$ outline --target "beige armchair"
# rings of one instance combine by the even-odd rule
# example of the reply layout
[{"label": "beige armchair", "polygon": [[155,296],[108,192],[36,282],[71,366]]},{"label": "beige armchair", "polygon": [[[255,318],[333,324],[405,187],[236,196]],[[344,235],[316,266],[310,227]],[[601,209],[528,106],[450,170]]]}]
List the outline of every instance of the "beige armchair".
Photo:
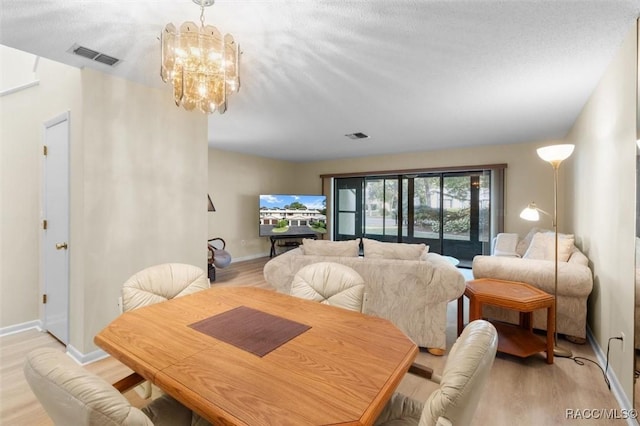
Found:
[{"label": "beige armchair", "polygon": [[[202,269],[192,265],[177,263],[166,263],[149,267],[136,273],[123,284],[122,295],[123,311],[130,311],[135,309],[193,293],[211,287],[206,273]],[[152,396],[152,389],[149,382],[143,382],[137,391],[144,399]]]},{"label": "beige armchair", "polygon": [[365,285],[363,279],[356,271],[349,267],[335,262],[321,262],[308,265],[300,269],[295,275],[292,282],[290,294],[294,296],[355,311],[362,312],[364,300]]},{"label": "beige armchair", "polygon": [[141,409],[132,406],[128,400],[113,387],[101,378],[85,370],[61,351],[51,348],[41,348],[28,353],[24,366],[24,373],[30,387],[54,423],[59,426],[115,426],[119,425],[128,426],[176,426],[209,425],[206,421],[167,395],[160,397]]},{"label": "beige armchair", "polygon": [[481,397],[496,355],[498,338],[496,329],[488,321],[476,320],[467,325],[453,346],[447,358],[442,377],[438,377],[423,368],[421,375],[439,384],[439,389],[433,392],[424,404],[398,393],[394,394],[375,423],[376,426],[402,426],[409,425],[432,426],[469,425]]}]

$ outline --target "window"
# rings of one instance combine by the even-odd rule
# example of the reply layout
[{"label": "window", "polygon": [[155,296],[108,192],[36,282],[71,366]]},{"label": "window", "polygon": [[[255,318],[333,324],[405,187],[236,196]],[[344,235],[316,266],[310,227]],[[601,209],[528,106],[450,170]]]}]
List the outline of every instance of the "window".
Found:
[{"label": "window", "polygon": [[427,171],[391,174],[374,174],[348,178],[334,177],[334,216],[336,223],[334,230],[334,240],[351,239],[362,236],[382,241],[397,242],[422,242],[429,245],[431,251],[452,256],[469,263],[475,255],[488,253],[491,237],[502,231],[503,179],[505,165],[479,169],[442,171]]}]

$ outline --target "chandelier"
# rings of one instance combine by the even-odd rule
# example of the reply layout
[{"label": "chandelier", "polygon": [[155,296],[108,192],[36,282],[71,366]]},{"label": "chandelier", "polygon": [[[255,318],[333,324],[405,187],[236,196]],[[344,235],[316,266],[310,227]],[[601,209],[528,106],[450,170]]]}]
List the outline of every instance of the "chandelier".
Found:
[{"label": "chandelier", "polygon": [[227,34],[223,37],[216,27],[204,24],[204,8],[212,5],[215,0],[192,0],[201,7],[200,28],[193,22],[183,22],[178,32],[172,23],[167,24],[161,36],[162,59],[161,70],[162,81],[173,84],[174,99],[177,106],[182,106],[189,111],[195,108],[205,113],[212,113],[217,110],[221,114],[225,112],[227,95],[238,91],[240,86],[239,75],[239,49],[231,34]]}]

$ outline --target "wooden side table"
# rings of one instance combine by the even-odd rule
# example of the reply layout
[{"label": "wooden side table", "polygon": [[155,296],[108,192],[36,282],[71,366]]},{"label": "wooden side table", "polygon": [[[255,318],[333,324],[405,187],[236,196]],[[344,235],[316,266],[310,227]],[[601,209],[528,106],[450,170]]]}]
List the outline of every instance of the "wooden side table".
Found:
[{"label": "wooden side table", "polygon": [[[492,321],[498,332],[498,351],[521,357],[527,357],[539,352],[546,351],[547,355],[546,360],[548,364],[553,364],[553,358],[555,323],[555,297],[533,286],[519,282],[490,279],[484,279],[467,281],[464,294],[458,300],[458,336],[462,331],[463,325],[463,297],[467,296],[469,300],[469,321],[482,318],[482,306],[486,304],[513,310],[520,312],[519,326],[496,321]],[[539,309],[547,309],[547,329],[546,342],[533,333],[532,324],[532,312]]]}]

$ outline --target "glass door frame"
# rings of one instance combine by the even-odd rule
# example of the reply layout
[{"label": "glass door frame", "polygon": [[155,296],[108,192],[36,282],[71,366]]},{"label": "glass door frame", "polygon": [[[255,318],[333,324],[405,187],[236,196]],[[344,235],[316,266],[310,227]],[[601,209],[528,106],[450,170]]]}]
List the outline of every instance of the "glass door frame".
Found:
[{"label": "glass door frame", "polygon": [[[501,225],[501,216],[492,217],[492,213],[499,214],[499,210],[493,211],[494,205],[501,206],[501,194],[494,194],[493,175],[491,168],[473,169],[464,170],[460,169],[447,171],[422,171],[417,173],[377,174],[354,176],[346,178],[336,177],[334,181],[336,194],[340,186],[348,181],[350,187],[357,188],[358,208],[353,213],[361,225],[356,224],[356,232],[352,235],[338,234],[340,209],[338,196],[334,195],[334,215],[336,223],[333,234],[335,240],[365,237],[382,241],[416,243],[422,242],[429,245],[431,251],[464,259],[469,260],[476,254],[486,254],[489,249],[491,237],[502,230],[491,229],[497,220]],[[470,176],[469,195],[469,243],[453,243],[445,238],[445,210],[443,201],[445,196],[445,178],[458,176]],[[415,178],[439,177],[439,223],[438,238],[427,238],[415,237]],[[374,234],[367,232],[367,181],[383,180],[383,198],[380,203],[386,210],[388,203],[385,182],[394,179],[397,183],[397,197],[394,205],[397,222],[396,234],[388,234],[384,225],[388,219],[384,210],[382,217],[383,221],[382,234]],[[489,178],[484,187],[489,194],[489,199],[486,214],[485,225],[490,228],[483,232],[480,228],[481,217],[480,180],[482,175]],[[496,176],[500,181],[504,175],[502,167]],[[503,191],[501,182],[499,191]]]},{"label": "glass door frame", "polygon": [[[363,221],[363,193],[362,178],[346,178],[337,180],[334,183],[333,215],[335,222],[333,229],[333,239],[337,241],[344,240],[349,240],[362,237]],[[341,191],[346,191],[353,192],[355,199],[353,200],[355,209],[350,208],[351,206],[344,206],[345,202],[344,196],[341,203]],[[353,234],[349,233],[341,233],[341,230],[346,230],[347,227],[354,230]]]}]

